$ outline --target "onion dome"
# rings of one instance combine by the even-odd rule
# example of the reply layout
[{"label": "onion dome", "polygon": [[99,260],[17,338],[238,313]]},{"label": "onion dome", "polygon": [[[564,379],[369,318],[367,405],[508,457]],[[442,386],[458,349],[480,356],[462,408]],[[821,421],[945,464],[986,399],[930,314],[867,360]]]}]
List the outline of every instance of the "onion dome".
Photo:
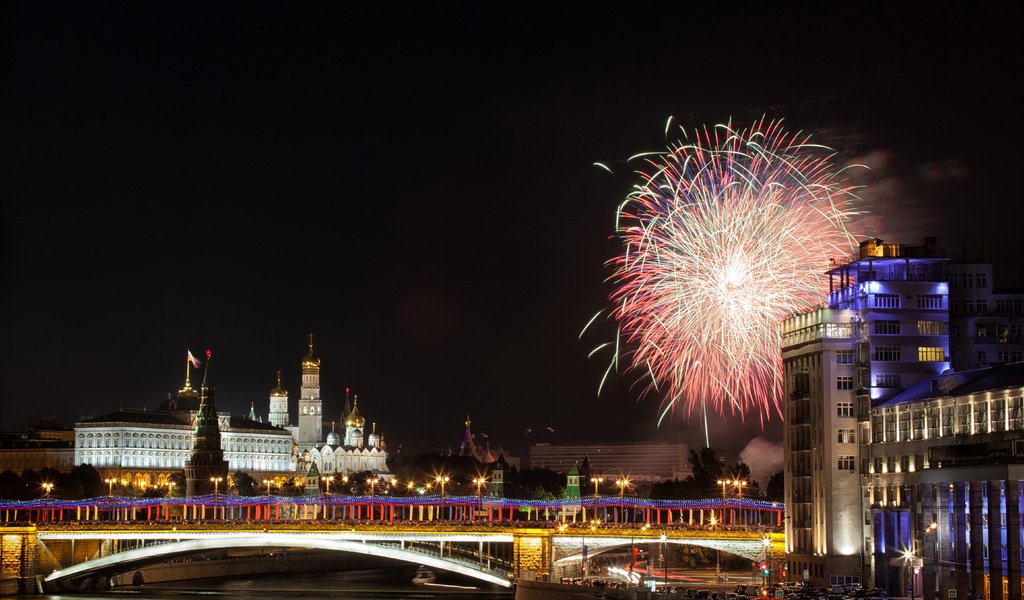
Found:
[{"label": "onion dome", "polygon": [[276,387],[270,391],[270,395],[276,397],[287,397],[287,391],[283,388],[281,380],[281,372],[279,369],[277,372],[277,380]]},{"label": "onion dome", "polygon": [[361,428],[365,426],[365,419],[359,414],[358,407],[358,394],[354,398],[353,408],[350,413],[345,417],[345,424],[346,428]]},{"label": "onion dome", "polygon": [[327,435],[327,445],[333,449],[339,447],[341,444],[341,440],[339,434],[335,431],[334,424],[332,420],[332,428],[331,432]]},{"label": "onion dome", "polygon": [[320,360],[314,355],[313,334],[309,334],[308,354],[302,359],[302,368],[319,368],[320,364]]}]

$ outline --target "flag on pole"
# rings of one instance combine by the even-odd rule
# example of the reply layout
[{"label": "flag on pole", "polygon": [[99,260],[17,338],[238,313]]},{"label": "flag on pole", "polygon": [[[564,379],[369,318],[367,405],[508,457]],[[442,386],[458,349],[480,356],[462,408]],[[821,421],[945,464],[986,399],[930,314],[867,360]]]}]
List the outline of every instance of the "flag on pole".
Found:
[{"label": "flag on pole", "polygon": [[194,368],[199,369],[201,365],[201,363],[199,359],[197,359],[188,349],[188,359],[192,364]]}]

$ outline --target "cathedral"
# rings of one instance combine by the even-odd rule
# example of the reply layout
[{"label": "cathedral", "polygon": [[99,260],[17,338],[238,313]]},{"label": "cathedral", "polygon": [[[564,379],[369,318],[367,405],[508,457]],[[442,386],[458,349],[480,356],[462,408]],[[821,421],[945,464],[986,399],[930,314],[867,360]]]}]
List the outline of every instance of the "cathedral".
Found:
[{"label": "cathedral", "polygon": [[302,375],[297,427],[285,425],[283,419],[287,418],[288,393],[281,388],[279,373],[278,384],[271,392],[271,423],[292,430],[297,446],[298,471],[305,473],[314,467],[322,475],[346,475],[357,472],[370,471],[378,475],[388,475],[387,456],[383,435],[377,432],[375,423],[371,424],[370,431],[366,431],[366,421],[359,411],[357,395],[350,409],[346,390],[346,404],[341,420],[344,427],[344,437],[335,429],[334,422],[324,441],[322,401],[320,394],[320,360],[315,355],[312,335],[310,335],[307,355],[302,359],[301,366]]}]

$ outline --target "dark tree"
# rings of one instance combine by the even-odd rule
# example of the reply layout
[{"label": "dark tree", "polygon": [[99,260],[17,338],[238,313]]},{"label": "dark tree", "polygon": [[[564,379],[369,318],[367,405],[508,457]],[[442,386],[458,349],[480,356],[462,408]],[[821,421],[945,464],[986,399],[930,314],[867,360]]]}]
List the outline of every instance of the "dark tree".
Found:
[{"label": "dark tree", "polygon": [[766,488],[766,495],[768,499],[775,501],[784,501],[784,472],[780,470],[772,475],[768,481]]},{"label": "dark tree", "polygon": [[257,483],[253,477],[247,473],[241,471],[237,471],[231,476],[232,484],[232,488],[237,491],[237,494],[241,496],[252,496],[256,495],[256,483]]}]

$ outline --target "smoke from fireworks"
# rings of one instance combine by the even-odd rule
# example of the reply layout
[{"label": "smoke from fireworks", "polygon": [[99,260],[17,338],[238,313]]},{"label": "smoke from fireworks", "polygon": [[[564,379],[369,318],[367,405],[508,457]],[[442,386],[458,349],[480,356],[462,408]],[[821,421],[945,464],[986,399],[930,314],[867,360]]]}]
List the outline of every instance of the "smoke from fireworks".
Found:
[{"label": "smoke from fireworks", "polygon": [[831,163],[834,153],[827,147],[811,144],[808,135],[785,133],[780,122],[760,120],[748,129],[736,130],[728,124],[696,132],[695,138],[670,145],[666,152],[645,156],[642,180],[619,207],[617,230],[625,250],[615,261],[613,312],[629,350],[621,355],[649,382],[644,392],[658,391],[663,401],[662,419],[669,411],[684,410],[688,417],[696,410],[741,416],[757,410],[762,423],[774,412],[781,416],[782,376],[780,320],[821,305],[827,291],[826,271],[830,259],[848,256],[854,240],[847,228],[857,199]]}]

